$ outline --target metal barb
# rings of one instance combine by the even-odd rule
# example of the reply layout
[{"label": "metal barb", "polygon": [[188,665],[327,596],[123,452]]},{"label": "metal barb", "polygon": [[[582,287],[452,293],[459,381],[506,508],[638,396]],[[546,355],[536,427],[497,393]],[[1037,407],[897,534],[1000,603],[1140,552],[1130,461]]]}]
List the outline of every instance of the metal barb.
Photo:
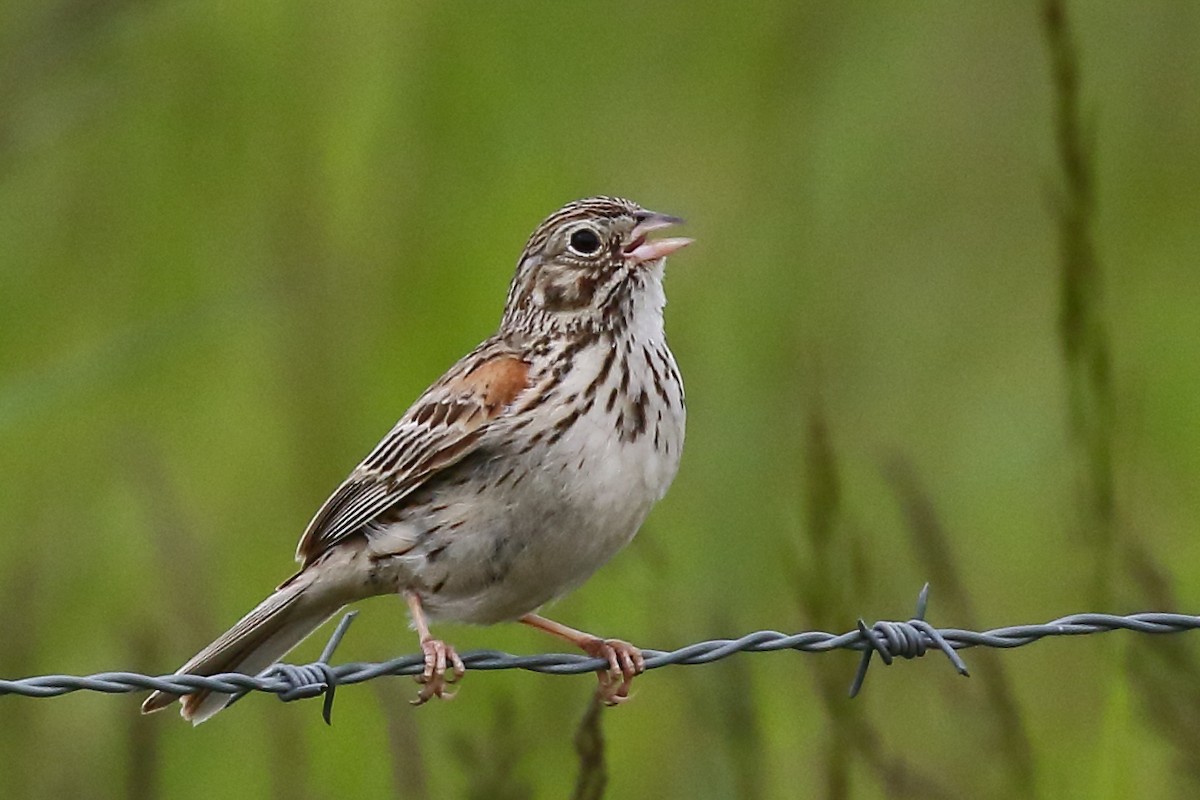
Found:
[{"label": "metal barb", "polygon": [[357,616],[358,611],[350,611],[341,620],[325,646],[319,659],[319,663],[323,666],[327,681],[327,688],[322,708],[322,716],[327,726],[332,726],[331,718],[334,698],[337,682],[337,676],[328,665],[351,624]]},{"label": "metal barb", "polygon": [[849,696],[854,699],[861,691],[873,654],[878,653],[885,665],[890,665],[897,656],[907,659],[919,658],[924,655],[929,644],[936,646],[951,661],[959,675],[970,676],[965,663],[940,632],[925,620],[929,597],[930,587],[928,581],[919,592],[914,617],[906,622],[880,621],[869,627],[861,617],[856,623],[863,650],[855,675],[849,690]]},{"label": "metal barb", "polygon": [[332,658],[337,648],[346,634],[351,624],[358,615],[358,611],[349,611],[338,624],[322,651],[319,661],[323,663],[328,663]]},{"label": "metal barb", "polygon": [[339,680],[337,672],[329,663],[358,612],[353,611],[346,614],[334,630],[317,661],[310,664],[299,666],[284,664],[276,664],[261,673],[260,677],[278,679],[285,684],[284,690],[277,693],[278,698],[285,703],[298,699],[323,695],[322,716],[326,724],[331,726],[331,720],[334,697]]}]

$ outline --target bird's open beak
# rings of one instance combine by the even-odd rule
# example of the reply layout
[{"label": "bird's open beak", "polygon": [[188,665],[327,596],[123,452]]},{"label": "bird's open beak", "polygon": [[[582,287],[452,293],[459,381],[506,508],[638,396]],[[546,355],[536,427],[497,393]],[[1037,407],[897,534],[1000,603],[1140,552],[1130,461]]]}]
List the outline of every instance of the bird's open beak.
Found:
[{"label": "bird's open beak", "polygon": [[631,233],[631,240],[624,250],[626,256],[634,263],[642,263],[661,259],[690,244],[695,240],[690,238],[680,237],[647,240],[647,235],[654,231],[681,224],[685,221],[677,217],[650,212],[645,218],[637,224]]}]

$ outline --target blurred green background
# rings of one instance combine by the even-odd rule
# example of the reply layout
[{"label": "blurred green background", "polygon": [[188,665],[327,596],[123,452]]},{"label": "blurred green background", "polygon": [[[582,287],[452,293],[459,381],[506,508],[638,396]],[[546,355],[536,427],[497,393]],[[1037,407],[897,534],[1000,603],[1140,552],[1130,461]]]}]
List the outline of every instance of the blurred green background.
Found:
[{"label": "blurred green background", "polygon": [[[7,0],[0,18],[0,677],[109,670],[169,672],[290,574],[292,547],[313,511],[430,381],[495,327],[515,257],[536,222],[568,199],[611,192],[686,218],[698,244],[671,260],[666,324],[689,391],[689,440],[678,479],[633,546],[551,613],[566,623],[659,649],[764,628],[850,630],[856,618],[907,618],[921,583],[933,580],[932,621],[962,627],[1041,622],[1069,612],[1200,609],[1200,190],[1200,6],[1186,2],[1069,5],[1078,59],[1082,145],[1094,169],[1094,206],[1064,183],[1054,115],[1061,111],[1040,3],[512,3]],[[638,681],[636,701],[601,715],[608,797],[1194,797],[1200,783],[1200,641],[1118,633],[966,655],[973,677],[963,681],[939,656],[873,670],[858,700],[844,698],[857,656],[772,653],[656,671]],[[341,689],[330,729],[313,702],[286,705],[258,695],[194,731],[171,712],[143,719],[135,696],[0,697],[0,795],[7,797],[571,797],[581,768],[573,743],[595,680],[511,672],[470,674],[458,700],[412,709],[407,678]],[[366,602],[337,660],[382,660],[416,649],[400,601]],[[1102,277],[1064,283],[1059,214],[1081,206]],[[461,649],[559,650],[559,643],[527,629],[441,627]],[[1062,294],[1078,289],[1087,302],[1083,356],[1061,346]],[[291,660],[315,658],[321,633]]]}]

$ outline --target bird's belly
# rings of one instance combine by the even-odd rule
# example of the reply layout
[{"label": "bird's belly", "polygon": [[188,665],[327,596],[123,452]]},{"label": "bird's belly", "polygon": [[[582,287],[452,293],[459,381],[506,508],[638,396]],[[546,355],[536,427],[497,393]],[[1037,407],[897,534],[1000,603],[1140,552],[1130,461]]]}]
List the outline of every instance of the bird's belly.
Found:
[{"label": "bird's belly", "polygon": [[578,586],[633,538],[654,503],[664,495],[677,470],[682,443],[682,419],[656,420],[644,434],[627,441],[615,434],[611,421],[598,414],[590,419],[586,414],[551,444],[532,448],[522,455],[476,465],[472,479],[457,486],[450,484],[434,494],[428,507],[437,510],[408,524],[418,529],[405,532],[418,541],[415,547],[394,559],[400,582],[418,590],[430,617],[478,623],[489,623],[518,618]]}]

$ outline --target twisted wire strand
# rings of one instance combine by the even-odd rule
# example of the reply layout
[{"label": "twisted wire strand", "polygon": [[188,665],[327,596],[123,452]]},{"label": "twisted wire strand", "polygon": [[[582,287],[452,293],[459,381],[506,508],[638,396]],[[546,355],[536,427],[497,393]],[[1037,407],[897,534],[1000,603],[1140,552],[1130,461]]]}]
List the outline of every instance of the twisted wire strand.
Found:
[{"label": "twisted wire strand", "polygon": [[[954,628],[935,628],[924,619],[928,596],[928,584],[919,596],[916,615],[908,621],[883,621],[868,625],[860,619],[857,629],[841,634],[813,631],[790,634],[764,629],[737,638],[702,641],[671,651],[643,649],[646,670],[673,665],[698,665],[714,662],[740,652],[754,653],[787,650],[822,653],[838,650],[857,650],[863,654],[850,691],[852,697],[860,690],[873,654],[878,654],[887,665],[897,658],[916,659],[932,648],[943,653],[961,675],[967,676],[967,667],[956,651],[976,647],[1007,649],[1024,646],[1047,637],[1088,635],[1123,630],[1146,634],[1170,634],[1200,629],[1200,616],[1161,612],[1150,612],[1121,615],[1094,613],[1071,614],[1045,623],[1009,626],[979,632]],[[0,696],[52,697],[78,691],[124,693],[151,689],[179,695],[204,690],[241,696],[252,691],[271,693],[286,701],[324,695],[323,716],[329,723],[335,687],[387,676],[418,675],[424,668],[423,655],[415,654],[375,663],[350,662],[336,665],[328,663],[356,614],[352,611],[340,621],[318,661],[305,665],[276,664],[256,676],[232,673],[209,676],[179,675],[155,676],[126,671],[106,672],[84,676],[46,675],[0,681]],[[484,671],[518,669],[557,675],[579,674],[607,668],[606,661],[580,654],[556,653],[520,656],[493,650],[475,650],[460,655],[467,669]]]}]

